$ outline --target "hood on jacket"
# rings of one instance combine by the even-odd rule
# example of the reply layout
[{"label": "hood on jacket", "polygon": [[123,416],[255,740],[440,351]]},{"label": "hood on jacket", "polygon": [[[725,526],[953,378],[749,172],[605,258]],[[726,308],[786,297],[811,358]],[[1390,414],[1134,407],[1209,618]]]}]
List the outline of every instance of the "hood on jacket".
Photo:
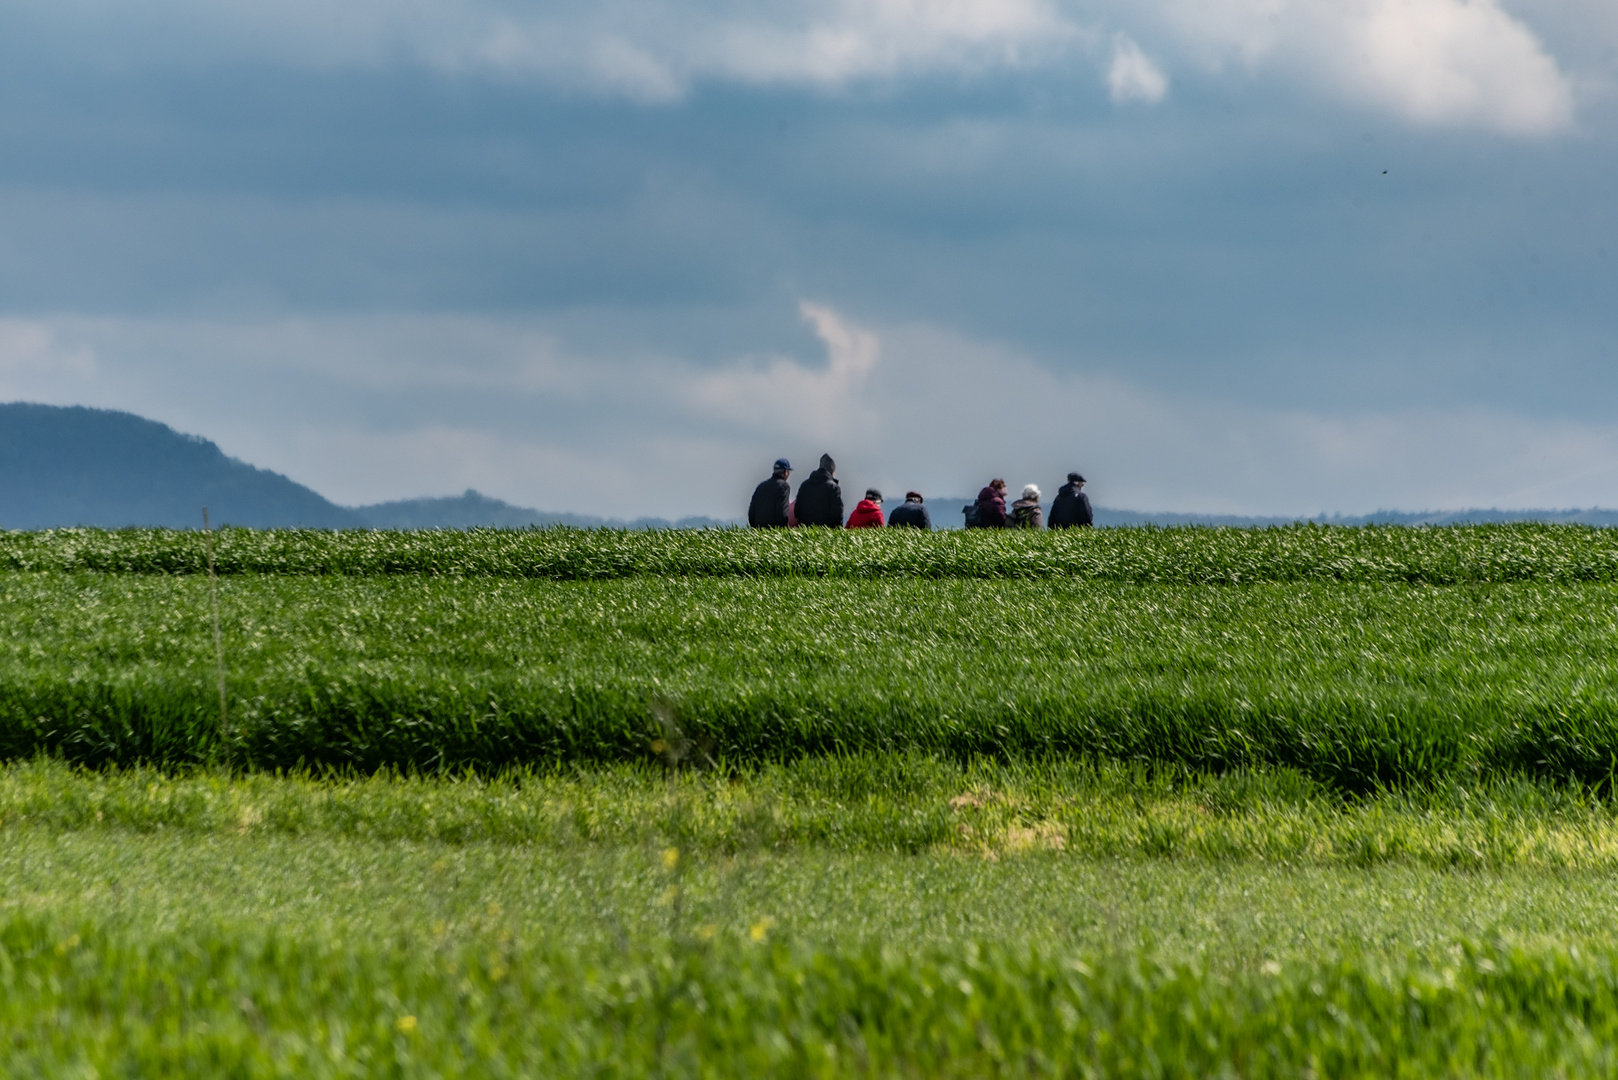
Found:
[{"label": "hood on jacket", "polygon": [[881,506],[871,499],[862,499],[850,515],[847,525],[848,528],[872,527],[884,525]]},{"label": "hood on jacket", "polygon": [[1004,500],[1004,493],[986,485],[980,492],[976,500],[982,502],[997,499]]}]

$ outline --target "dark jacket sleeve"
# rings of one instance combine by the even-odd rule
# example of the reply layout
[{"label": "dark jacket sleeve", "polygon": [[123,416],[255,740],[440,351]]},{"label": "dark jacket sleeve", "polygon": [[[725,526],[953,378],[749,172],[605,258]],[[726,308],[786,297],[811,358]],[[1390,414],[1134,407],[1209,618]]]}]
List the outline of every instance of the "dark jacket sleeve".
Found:
[{"label": "dark jacket sleeve", "polygon": [[814,502],[810,481],[806,480],[799,484],[796,500],[796,516],[800,525],[814,524],[813,516]]},{"label": "dark jacket sleeve", "polygon": [[791,484],[784,478],[779,478],[775,480],[777,491],[775,502],[775,516],[780,527],[787,527],[789,523],[789,507],[791,496]]},{"label": "dark jacket sleeve", "polygon": [[1074,491],[1071,486],[1065,486],[1060,489],[1047,517],[1049,528],[1083,527],[1092,523],[1092,517],[1088,496],[1081,492]]},{"label": "dark jacket sleeve", "polygon": [[796,515],[800,525],[822,525],[820,510],[821,494],[816,477],[811,473],[811,477],[800,484],[797,495]]},{"label": "dark jacket sleeve", "polygon": [[791,486],[784,478],[772,477],[757,485],[750,504],[748,516],[749,526],[757,528],[784,527],[788,524],[787,509]]},{"label": "dark jacket sleeve", "polygon": [[765,484],[761,483],[755,489],[750,500],[748,512],[748,523],[750,527],[756,528],[763,527],[762,514],[762,506],[765,494]]},{"label": "dark jacket sleeve", "polygon": [[925,505],[906,503],[894,509],[889,518],[890,526],[909,527],[925,530],[931,530],[930,515]]}]

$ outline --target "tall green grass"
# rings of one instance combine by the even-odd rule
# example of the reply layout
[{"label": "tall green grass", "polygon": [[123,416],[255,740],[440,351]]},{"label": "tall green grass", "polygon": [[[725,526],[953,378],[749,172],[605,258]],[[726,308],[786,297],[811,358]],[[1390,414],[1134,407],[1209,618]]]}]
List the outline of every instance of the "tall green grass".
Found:
[{"label": "tall green grass", "polygon": [[788,857],[713,857],[659,844],[572,853],[518,845],[114,829],[74,833],[8,824],[0,855],[0,1070],[7,1076],[963,1075],[1412,1075],[1600,1075],[1610,1070],[1618,1004],[1611,875],[1288,868],[1068,858],[1050,853],[999,859],[797,852]]},{"label": "tall green grass", "polygon": [[[402,532],[226,529],[215,534],[218,569],[223,574],[392,574],[594,580],[646,575],[859,577],[1076,578],[1113,582],[1213,584],[1306,581],[1430,583],[1618,581],[1618,530],[1528,523],[1439,528],[1300,526],[1273,528],[1128,528],[1032,533],[1019,531],[783,530],[626,531],[547,529]],[[202,534],[184,531],[63,529],[31,533],[0,533],[0,569],[185,574],[205,573],[207,563]]]},{"label": "tall green grass", "polygon": [[346,777],[233,772],[222,768],[166,772],[148,769],[84,771],[47,759],[0,767],[0,826],[47,831],[206,837],[264,836],[456,845],[503,844],[530,850],[661,847],[731,856],[819,851],[953,853],[993,859],[1058,852],[1070,859],[1174,860],[1178,865],[1253,863],[1299,867],[1410,865],[1435,869],[1581,871],[1618,871],[1618,802],[1583,789],[1520,780],[1479,782],[1345,800],[1293,771],[1257,770],[1221,775],[1069,761],[960,763],[913,755],[863,755],[750,767],[726,774],[691,769],[668,775],[651,763],[547,770],[514,769],[497,776],[405,777],[386,773]]},{"label": "tall green grass", "polygon": [[[1518,831],[1611,819],[1604,806],[1554,789],[1479,788],[1427,804],[1340,804],[1297,777],[1258,774],[1169,785],[1135,774],[868,759],[809,762],[739,778],[630,769],[475,780],[367,778],[334,782],[217,772],[80,774],[46,761],[0,770],[0,1073],[8,1076],[991,1075],[1602,1075],[1611,1070],[1618,1015],[1618,935],[1610,918],[1618,888],[1610,869],[1462,865],[1460,873],[1386,860],[1361,866],[1147,849],[1087,852],[1036,845],[887,851],[869,841],[902,834],[904,814],[935,809],[987,830],[1002,812],[1057,810],[1065,796],[1095,812],[1163,825],[1162,810],[1270,830],[1269,806],[1299,811],[1298,830],[1328,822],[1319,811],[1398,819],[1429,834],[1509,832],[1510,815],[1466,817],[1461,800],[1513,802]],[[717,807],[737,787],[807,821],[819,799],[871,832],[845,850],[823,842],[728,844]],[[970,802],[927,808],[959,784]]]},{"label": "tall green grass", "polygon": [[1257,584],[1228,588],[1073,580],[636,578],[594,582],[248,575],[226,581],[221,593],[232,700],[229,731],[220,731],[204,583],[172,575],[0,574],[0,755],[13,759],[45,752],[90,765],[224,760],[247,766],[497,770],[510,765],[653,759],[661,711],[672,715],[691,759],[731,765],[822,754],[911,751],[957,758],[1095,758],[1221,771],[1262,766],[1288,767],[1337,790],[1358,791],[1490,774],[1608,784],[1618,758],[1618,592],[1610,585]]},{"label": "tall green grass", "polygon": [[349,944],[245,928],[194,935],[130,936],[14,918],[0,922],[0,1067],[10,1076],[82,1075],[292,1077],[556,1076],[560,1077],[991,1076],[1495,1077],[1611,1074],[1618,1061],[1618,957],[1468,944],[1446,965],[1379,963],[1352,957],[1233,978],[1129,957],[1070,957],[1004,946],[917,953],[876,947],[812,950],[768,943],[719,943],[634,955],[603,963],[569,950],[505,943],[431,949],[399,942]]}]

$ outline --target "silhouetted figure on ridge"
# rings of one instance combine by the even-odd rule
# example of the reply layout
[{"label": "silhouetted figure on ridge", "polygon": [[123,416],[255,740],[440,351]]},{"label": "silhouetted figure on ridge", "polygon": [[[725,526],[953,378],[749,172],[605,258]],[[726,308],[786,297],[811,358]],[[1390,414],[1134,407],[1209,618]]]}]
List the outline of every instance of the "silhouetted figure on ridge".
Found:
[{"label": "silhouetted figure on ridge", "polygon": [[930,514],[924,504],[923,496],[918,492],[910,491],[906,493],[904,504],[894,510],[889,517],[888,527],[907,527],[930,531],[931,527]]},{"label": "silhouetted figure on ridge", "polygon": [[751,500],[748,515],[748,524],[754,528],[783,528],[789,526],[789,504],[791,492],[789,481],[792,466],[786,458],[775,460],[771,477],[763,481],[756,487]]},{"label": "silhouetted figure on ridge", "polygon": [[1068,483],[1059,490],[1051,507],[1048,521],[1049,529],[1093,526],[1093,512],[1089,498],[1082,490],[1086,482],[1084,477],[1076,472],[1069,472]]},{"label": "silhouetted figure on ridge", "polygon": [[820,457],[819,467],[799,486],[796,503],[796,518],[800,525],[817,525],[840,529],[844,523],[844,505],[839,482],[835,478],[835,463],[828,453]]}]

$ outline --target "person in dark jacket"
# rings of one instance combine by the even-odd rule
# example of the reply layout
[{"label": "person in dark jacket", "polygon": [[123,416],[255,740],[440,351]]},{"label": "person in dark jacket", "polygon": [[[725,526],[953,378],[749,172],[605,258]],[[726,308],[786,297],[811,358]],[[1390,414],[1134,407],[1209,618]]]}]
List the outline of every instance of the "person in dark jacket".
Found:
[{"label": "person in dark jacket", "polygon": [[748,513],[748,524],[754,528],[770,528],[787,527],[789,523],[788,510],[791,491],[789,480],[791,465],[787,459],[783,458],[775,461],[771,478],[762,481],[754,490]]},{"label": "person in dark jacket", "polygon": [[888,527],[907,527],[930,531],[931,525],[929,512],[920,493],[910,490],[905,497],[905,503],[893,511],[888,520]]},{"label": "person in dark jacket", "polygon": [[1068,474],[1068,483],[1060,488],[1050,509],[1048,520],[1050,529],[1080,527],[1089,527],[1093,525],[1093,512],[1089,498],[1082,490],[1086,482],[1084,477],[1075,471]]},{"label": "person in dark jacket", "polygon": [[844,523],[844,505],[839,483],[835,478],[835,463],[829,455],[823,454],[820,459],[820,466],[799,486],[796,504],[796,517],[800,525],[817,525],[840,529]]},{"label": "person in dark jacket", "polygon": [[996,478],[980,491],[976,503],[979,514],[979,528],[1003,528],[1007,526],[1007,511],[1005,499],[1006,484],[1003,479]]},{"label": "person in dark jacket", "polygon": [[872,488],[866,491],[865,496],[850,515],[846,525],[847,529],[874,528],[884,528],[884,521],[881,507],[882,497],[880,490]]}]

